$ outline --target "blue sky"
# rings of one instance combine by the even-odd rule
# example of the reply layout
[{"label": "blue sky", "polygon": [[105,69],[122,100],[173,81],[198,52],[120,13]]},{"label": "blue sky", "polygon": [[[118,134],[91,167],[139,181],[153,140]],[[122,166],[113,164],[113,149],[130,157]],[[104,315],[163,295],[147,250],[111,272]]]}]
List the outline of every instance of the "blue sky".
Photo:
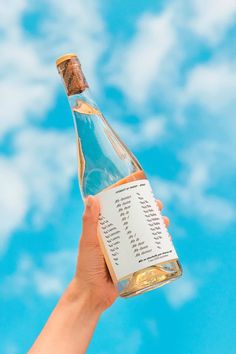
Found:
[{"label": "blue sky", "polygon": [[236,4],[234,0],[148,1],[122,2],[115,0],[111,2],[99,1],[46,1],[9,0],[9,6],[1,8],[0,41],[1,54],[0,75],[1,122],[0,127],[0,261],[0,340],[1,354],[20,354],[26,352],[39,332],[63,290],[73,275],[83,207],[77,182],[76,169],[77,160],[72,120],[67,101],[54,64],[56,58],[66,52],[78,52],[86,76],[101,110],[136,155],[147,173],[157,196],[164,201],[164,211],[171,219],[170,230],[184,269],[184,275],[181,280],[157,290],[129,300],[120,299],[102,316],[87,353],[105,354],[116,353],[144,354],[148,353],[205,354],[235,353],[235,314],[236,308],[234,279],[236,194],[235,190],[236,110]]}]

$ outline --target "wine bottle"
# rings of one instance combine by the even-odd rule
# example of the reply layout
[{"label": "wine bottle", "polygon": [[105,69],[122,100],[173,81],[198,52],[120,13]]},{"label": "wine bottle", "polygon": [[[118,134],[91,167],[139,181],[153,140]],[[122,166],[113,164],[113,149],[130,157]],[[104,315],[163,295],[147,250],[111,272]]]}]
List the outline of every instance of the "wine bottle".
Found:
[{"label": "wine bottle", "polygon": [[95,195],[99,200],[100,206],[99,229],[98,235],[100,244],[112,279],[122,297],[130,297],[161,286],[181,276],[182,270],[174,247],[154,198],[150,184],[140,164],[125,144],[121,140],[106,120],[91,96],[89,87],[81,69],[80,61],[74,53],[64,55],[57,59],[56,63],[58,71],[62,78],[66,91],[72,112],[76,134],[78,151],[78,173],[82,199],[89,195]]}]

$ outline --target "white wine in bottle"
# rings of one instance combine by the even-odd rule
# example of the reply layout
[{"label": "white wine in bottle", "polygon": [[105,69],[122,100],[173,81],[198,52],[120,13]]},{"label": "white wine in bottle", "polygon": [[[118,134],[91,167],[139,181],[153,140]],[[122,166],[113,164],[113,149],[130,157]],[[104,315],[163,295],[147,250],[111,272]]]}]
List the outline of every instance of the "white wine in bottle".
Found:
[{"label": "white wine in bottle", "polygon": [[89,195],[95,195],[99,199],[101,211],[99,221],[99,240],[112,279],[118,289],[120,296],[125,297],[130,297],[161,286],[181,276],[182,270],[174,247],[154,198],[152,190],[143,170],[138,161],[109,125],[92,98],[78,58],[75,54],[65,54],[55,62],[64,83],[73,115],[77,140],[79,163],[79,182],[83,199]]}]

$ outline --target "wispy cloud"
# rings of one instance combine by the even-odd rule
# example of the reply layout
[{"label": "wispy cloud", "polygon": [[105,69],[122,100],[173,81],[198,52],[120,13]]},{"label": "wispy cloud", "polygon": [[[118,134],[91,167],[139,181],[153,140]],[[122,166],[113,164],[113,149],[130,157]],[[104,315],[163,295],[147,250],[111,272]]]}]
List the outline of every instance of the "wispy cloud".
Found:
[{"label": "wispy cloud", "polygon": [[[175,206],[177,214],[193,217],[200,224],[215,232],[216,234],[220,233],[222,229],[230,225],[234,222],[236,213],[236,206],[226,198],[219,196],[211,190],[218,182],[222,176],[222,166],[218,164],[218,151],[222,146],[210,141],[202,141],[198,144],[194,145],[179,155],[184,167],[174,181],[170,181],[157,178],[152,178],[154,189],[158,198],[162,198],[166,203],[170,203]],[[212,172],[214,175],[214,182],[212,179]]]},{"label": "wispy cloud", "polygon": [[137,23],[137,29],[134,37],[115,51],[115,55],[112,59],[110,66],[109,82],[115,84],[124,92],[126,96],[132,103],[140,105],[146,103],[149,97],[163,78],[163,72],[170,72],[171,66],[171,61],[170,59],[177,44],[176,32],[173,26],[173,14],[171,10],[167,9],[163,13],[156,15],[146,13],[141,16]]},{"label": "wispy cloud", "polygon": [[153,116],[146,119],[141,120],[139,124],[137,123],[134,130],[134,126],[129,124],[120,122],[121,123],[114,122],[113,126],[122,138],[129,146],[131,148],[139,149],[148,148],[151,146],[160,145],[164,138],[166,134],[166,129],[165,118],[161,116]]},{"label": "wispy cloud", "polygon": [[76,159],[74,143],[74,136],[69,132],[60,132],[53,130],[45,132],[44,130],[35,129],[28,129],[18,133],[14,141],[14,153],[9,157],[2,157],[0,160],[1,172],[0,176],[1,184],[0,211],[1,216],[0,237],[0,249],[3,251],[11,234],[17,229],[23,226],[29,211],[31,211],[32,223],[36,226],[40,226],[56,205],[59,199],[70,189],[71,181],[74,177],[76,173]]},{"label": "wispy cloud", "polygon": [[197,299],[202,289],[207,286],[210,277],[216,276],[216,272],[218,272],[220,267],[222,267],[219,260],[215,259],[207,259],[209,260],[195,261],[190,264],[184,264],[184,273],[182,277],[177,281],[170,284],[170,285],[163,288],[167,300],[171,306],[175,309],[179,309],[188,303],[193,301]]},{"label": "wispy cloud", "polygon": [[70,1],[70,7],[66,0],[59,1],[53,0],[44,2],[47,4],[49,12],[48,16],[42,21],[41,28],[42,34],[46,35],[47,44],[50,48],[50,55],[55,61],[55,58],[67,52],[77,52],[82,63],[84,71],[89,82],[91,82],[94,90],[98,91],[97,75],[99,71],[98,62],[101,56],[107,47],[108,42],[107,33],[103,19],[99,1],[89,0],[87,2],[75,0]]},{"label": "wispy cloud", "polygon": [[29,291],[34,296],[40,296],[45,297],[58,296],[61,294],[72,278],[74,271],[76,256],[76,252],[72,251],[60,251],[52,253],[46,254],[43,258],[41,265],[36,264],[31,255],[23,254],[19,260],[15,272],[6,277],[0,288],[1,295],[5,297],[20,297],[27,300],[26,295]]},{"label": "wispy cloud", "polygon": [[28,207],[28,201],[27,190],[21,176],[18,174],[16,174],[14,169],[7,159],[0,158],[0,168],[1,172],[0,177],[1,188],[0,207],[1,218],[0,229],[0,248],[2,251],[5,247],[9,237],[14,230],[20,225],[21,225],[27,211]]},{"label": "wispy cloud", "polygon": [[54,88],[54,83],[53,76],[49,67],[43,60],[42,55],[39,54],[35,42],[28,39],[23,30],[21,24],[22,18],[29,5],[26,1],[11,1],[13,4],[6,7],[12,11],[4,10],[4,14],[2,14],[2,19],[0,27],[2,32],[2,39],[0,44],[0,48],[2,55],[0,66],[1,80],[0,84],[1,110],[0,139],[5,134],[18,127],[27,123],[30,117],[41,118],[53,103]]},{"label": "wispy cloud", "polygon": [[[8,7],[4,7],[0,26],[1,38],[0,48],[1,52],[0,72],[1,76],[0,88],[1,106],[0,142],[8,135],[8,148],[14,152],[9,155],[0,154],[1,181],[0,212],[1,221],[0,230],[0,250],[4,249],[10,236],[25,223],[30,211],[33,216],[33,225],[39,225],[46,221],[46,215],[51,212],[57,201],[69,191],[70,184],[76,172],[74,137],[70,132],[63,132],[38,128],[41,120],[45,118],[49,109],[53,107],[56,95],[60,82],[54,63],[56,57],[67,52],[79,52],[85,71],[92,83],[96,87],[97,69],[97,63],[106,45],[106,34],[98,2],[90,1],[74,1],[69,4],[65,1],[49,1],[38,4],[22,0],[18,1],[11,0]],[[46,5],[47,10],[39,23],[37,36],[30,34],[24,26],[24,15],[34,14],[35,8]]]},{"label": "wispy cloud", "polygon": [[[21,0],[22,1],[12,1],[7,9],[3,9],[2,20],[0,26],[2,37],[0,48],[2,54],[0,66],[1,80],[0,84],[1,112],[0,139],[6,133],[26,124],[34,118],[43,119],[49,108],[53,106],[59,81],[54,63],[56,58],[66,52],[79,52],[86,72],[92,81],[94,86],[96,85],[96,64],[106,45],[104,25],[100,15],[98,4],[90,0],[85,3],[81,1],[74,1],[69,4],[65,1],[58,2],[53,0],[45,2],[48,10],[40,23],[39,29],[40,35],[32,37],[22,26],[24,14],[32,12],[38,5]],[[91,27],[91,18],[93,18],[93,24]]]},{"label": "wispy cloud", "polygon": [[194,32],[204,40],[207,40],[211,45],[215,45],[219,43],[223,38],[227,31],[230,27],[235,22],[236,16],[236,4],[234,0],[193,0],[191,5],[192,11],[192,16],[190,16],[190,26]]},{"label": "wispy cloud", "polygon": [[194,67],[189,73],[186,85],[182,93],[184,104],[186,106],[193,104],[198,105],[205,109],[209,113],[213,114],[216,116],[227,116],[235,109],[236,89],[236,65],[229,60],[214,60],[213,60],[205,64],[201,64]]},{"label": "wispy cloud", "polygon": [[167,286],[164,291],[165,291],[166,297],[171,306],[175,308],[179,308],[187,302],[192,301],[197,295],[198,289],[198,285],[196,280],[190,276],[188,275],[171,284],[171,286]]},{"label": "wispy cloud", "polygon": [[[178,158],[181,168],[174,181],[172,175],[170,180],[157,178],[153,183],[158,196],[177,204],[176,213],[187,215],[196,219],[202,224],[217,233],[221,232],[223,228],[231,225],[235,221],[236,207],[228,195],[219,193],[220,189],[220,181],[228,176],[235,178],[235,172],[233,168],[233,162],[235,158],[232,153],[236,148],[234,135],[235,127],[233,119],[235,114],[236,70],[234,63],[234,57],[229,51],[221,52],[217,46],[226,39],[227,32],[234,24],[236,9],[235,2],[230,0],[225,2],[221,1],[213,4],[212,0],[201,1],[194,1],[187,4],[175,1],[165,7],[162,12],[155,15],[142,14],[136,23],[136,30],[131,38],[122,45],[118,44],[114,52],[119,60],[112,58],[110,76],[109,80],[121,90],[126,98],[128,108],[143,117],[143,123],[137,131],[131,133],[128,125],[122,123],[119,129],[125,140],[129,141],[131,147],[137,149],[156,144],[161,141],[161,135],[167,137],[166,141],[171,142],[168,148]],[[155,129],[150,128],[151,137],[144,128],[149,125],[146,120],[146,110],[152,115],[158,107],[163,117],[163,125],[165,129],[157,129],[155,137]],[[193,49],[195,45],[199,52],[203,51],[202,59],[196,62],[196,54]],[[176,137],[179,133],[187,142],[184,147],[179,144]],[[208,59],[204,58],[204,50],[214,47]],[[160,122],[158,118],[155,124],[156,128]],[[179,11],[183,6],[185,11]]]}]

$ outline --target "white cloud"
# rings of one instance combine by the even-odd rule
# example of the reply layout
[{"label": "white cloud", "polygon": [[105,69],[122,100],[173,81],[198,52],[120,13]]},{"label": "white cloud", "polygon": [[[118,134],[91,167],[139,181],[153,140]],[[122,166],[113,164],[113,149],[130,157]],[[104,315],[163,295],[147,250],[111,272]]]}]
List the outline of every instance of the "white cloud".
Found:
[{"label": "white cloud", "polygon": [[113,126],[122,138],[127,143],[130,148],[135,148],[135,149],[148,147],[158,145],[162,142],[164,137],[166,133],[165,118],[161,116],[152,116],[152,117],[144,119],[138,124],[134,125],[130,125],[123,123],[119,123],[113,122]]},{"label": "white cloud", "polygon": [[28,199],[27,188],[24,181],[20,175],[15,173],[15,167],[6,159],[0,158],[0,183],[1,187],[0,204],[0,213],[1,217],[0,230],[0,250],[3,249],[7,241],[8,236],[14,231],[16,226],[21,225],[28,208]]},{"label": "white cloud", "polygon": [[25,221],[29,211],[31,210],[33,217],[33,224],[39,227],[62,198],[70,190],[71,181],[74,177],[76,173],[76,157],[74,141],[74,135],[69,132],[46,131],[37,129],[29,129],[18,133],[14,142],[14,152],[12,156],[7,158],[1,158],[0,163],[1,173],[0,177],[1,185],[0,208],[1,222],[0,230],[1,250],[5,248],[9,237],[15,230],[21,227]]},{"label": "white cloud", "polygon": [[183,275],[181,278],[175,281],[168,286],[164,287],[163,290],[167,300],[171,306],[175,309],[177,309],[183,306],[187,303],[195,300],[200,292],[208,283],[210,278],[215,277],[217,272],[219,272],[222,265],[220,261],[216,259],[209,259],[207,260],[203,259],[190,264],[184,264],[183,267],[184,270]]},{"label": "white cloud", "polygon": [[197,296],[198,286],[197,281],[188,275],[189,276],[185,275],[180,279],[179,279],[175,282],[171,283],[171,285],[166,287],[164,290],[166,295],[167,300],[171,305],[172,307],[177,308],[181,307],[183,305],[187,302],[191,301],[192,300]]},{"label": "white cloud", "polygon": [[117,85],[125,93],[127,98],[138,104],[144,104],[152,92],[154,85],[158,85],[163,77],[163,72],[165,72],[170,64],[170,57],[173,53],[176,45],[176,33],[173,24],[173,13],[168,9],[159,15],[155,15],[146,13],[139,18],[137,25],[137,31],[133,38],[125,45],[120,47],[115,53],[115,58],[113,57],[110,66],[110,74],[109,81]]},{"label": "white cloud", "polygon": [[[42,24],[42,33],[47,34],[47,43],[50,48],[50,56],[55,58],[67,52],[76,52],[80,58],[85,74],[92,86],[93,90],[97,90],[98,87],[97,78],[97,64],[100,57],[106,48],[107,46],[107,35],[104,23],[101,15],[101,11],[98,1],[91,0],[83,1],[74,0],[70,1],[70,6],[68,6],[68,1],[64,0],[60,1],[52,0],[49,3],[50,16]],[[100,87],[101,87],[101,81],[98,86]]]},{"label": "white cloud", "polygon": [[209,112],[215,115],[227,115],[229,111],[234,111],[236,96],[236,66],[228,61],[211,61],[206,64],[194,67],[189,73],[187,82],[182,94],[185,105],[195,104],[199,104]]},{"label": "white cloud", "polygon": [[48,254],[44,257],[44,263],[42,269],[38,269],[36,268],[32,275],[36,286],[36,292],[40,295],[45,297],[50,296],[56,295],[60,295],[73,277],[75,269],[76,257],[76,252],[72,251],[59,251],[54,253]]},{"label": "white cloud", "polygon": [[8,4],[10,5],[8,6],[2,7],[1,12],[1,21],[0,28],[4,30],[6,30],[7,34],[13,37],[18,35],[18,25],[20,25],[20,15],[26,10],[28,5],[28,1],[26,0],[9,0]]},{"label": "white cloud", "polygon": [[19,260],[16,271],[6,277],[0,288],[1,293],[3,296],[10,297],[20,296],[27,301],[27,294],[29,291],[35,296],[39,296],[48,297],[61,295],[63,291],[73,277],[76,259],[76,252],[72,251],[59,251],[52,253],[46,254],[43,258],[41,266],[37,265],[29,255],[23,254]]},{"label": "white cloud", "polygon": [[72,1],[68,7],[68,2],[51,0],[41,4],[47,6],[47,10],[41,20],[38,29],[40,35],[32,35],[23,28],[23,19],[25,14],[30,14],[38,5],[26,0],[10,0],[8,6],[3,8],[0,27],[2,39],[0,45],[1,56],[0,67],[1,80],[0,85],[1,109],[0,140],[5,138],[9,133],[7,143],[9,150],[13,149],[14,153],[10,155],[0,155],[1,180],[0,212],[1,216],[0,237],[0,250],[4,249],[11,234],[23,225],[29,212],[32,211],[34,225],[39,225],[46,220],[46,216],[50,213],[57,203],[69,189],[71,180],[76,173],[75,150],[75,138],[71,133],[61,133],[54,130],[46,132],[42,129],[32,128],[36,120],[42,120],[54,103],[57,87],[62,87],[54,63],[55,59],[66,52],[81,52],[81,59],[89,76],[96,85],[96,64],[106,45],[106,35],[98,4],[93,1]]},{"label": "white cloud", "polygon": [[[229,181],[235,177],[235,167],[236,158],[233,152],[236,148],[234,114],[235,116],[236,84],[236,67],[230,59],[214,58],[205,64],[198,65],[189,71],[185,87],[179,95],[180,99],[176,104],[176,112],[182,112],[185,129],[191,133],[191,142],[182,152],[177,148],[177,154],[182,165],[182,169],[174,181],[164,181],[160,179],[156,182],[156,190],[159,195],[175,204],[179,213],[193,217],[210,230],[217,234],[234,222],[236,214],[236,204],[229,200],[230,196],[221,196],[219,192],[222,186],[222,181]],[[188,113],[188,109],[193,107],[201,109],[199,118]],[[196,136],[187,128],[192,126],[193,119],[198,121],[196,132]],[[208,139],[201,138],[204,133]]]},{"label": "white cloud", "polygon": [[[1,57],[0,68],[1,80],[0,84],[1,110],[0,138],[19,127],[37,119],[43,119],[48,110],[53,106],[57,87],[60,85],[60,79],[56,72],[55,59],[66,52],[79,52],[86,71],[94,86],[96,85],[96,64],[105,47],[105,32],[98,6],[93,1],[76,1],[70,2],[70,7],[66,1],[47,1],[47,12],[41,22],[41,36],[31,37],[22,26],[22,20],[25,13],[33,10],[35,5],[24,0],[19,1],[11,0],[9,6],[3,10],[0,28],[3,34],[0,45]],[[94,20],[91,27],[91,16]]]},{"label": "white cloud", "polygon": [[219,162],[219,151],[221,151],[221,144],[217,144],[213,141],[201,141],[189,148],[179,157],[183,163],[183,168],[180,174],[176,177],[174,181],[163,180],[159,178],[154,178],[152,182],[157,197],[162,199],[166,203],[172,203],[180,215],[191,216],[201,224],[207,226],[207,228],[217,234],[234,222],[236,214],[236,206],[231,202],[225,198],[217,195],[209,191],[216,185],[218,185],[219,181],[224,175],[225,172]]},{"label": "white cloud", "polygon": [[17,169],[27,183],[28,189],[30,194],[30,199],[32,206],[38,210],[42,216],[49,211],[62,194],[69,189],[71,180],[76,175],[76,151],[74,134],[71,132],[61,132],[53,130],[49,131],[29,129],[21,133],[15,138],[14,147],[17,153],[14,163]]},{"label": "white cloud", "polygon": [[190,19],[190,24],[192,29],[202,38],[207,40],[211,44],[217,44],[223,37],[230,26],[235,23],[236,15],[236,4],[235,0],[193,0],[192,3],[193,16]]},{"label": "white cloud", "polygon": [[4,19],[1,25],[3,33],[3,38],[0,45],[1,55],[0,71],[2,78],[0,84],[1,108],[0,139],[8,132],[26,123],[32,117],[42,118],[43,115],[53,103],[54,90],[55,82],[48,63],[44,62],[42,57],[36,48],[36,43],[27,38],[22,29],[21,24],[22,17],[28,6],[26,1],[20,1],[18,5],[14,0],[12,6],[8,5],[12,12],[5,11]]},{"label": "white cloud", "polygon": [[29,116],[38,117],[42,118],[42,116],[50,106],[52,99],[52,94],[50,90],[50,85],[47,84],[48,77],[45,82],[43,78],[44,74],[36,65],[38,70],[39,80],[35,77],[31,77],[30,80],[26,77],[21,80],[18,76],[17,80],[11,75],[1,81],[0,88],[0,94],[2,101],[1,107],[2,111],[1,116],[0,137],[1,137],[8,132],[24,124],[29,120]]}]

